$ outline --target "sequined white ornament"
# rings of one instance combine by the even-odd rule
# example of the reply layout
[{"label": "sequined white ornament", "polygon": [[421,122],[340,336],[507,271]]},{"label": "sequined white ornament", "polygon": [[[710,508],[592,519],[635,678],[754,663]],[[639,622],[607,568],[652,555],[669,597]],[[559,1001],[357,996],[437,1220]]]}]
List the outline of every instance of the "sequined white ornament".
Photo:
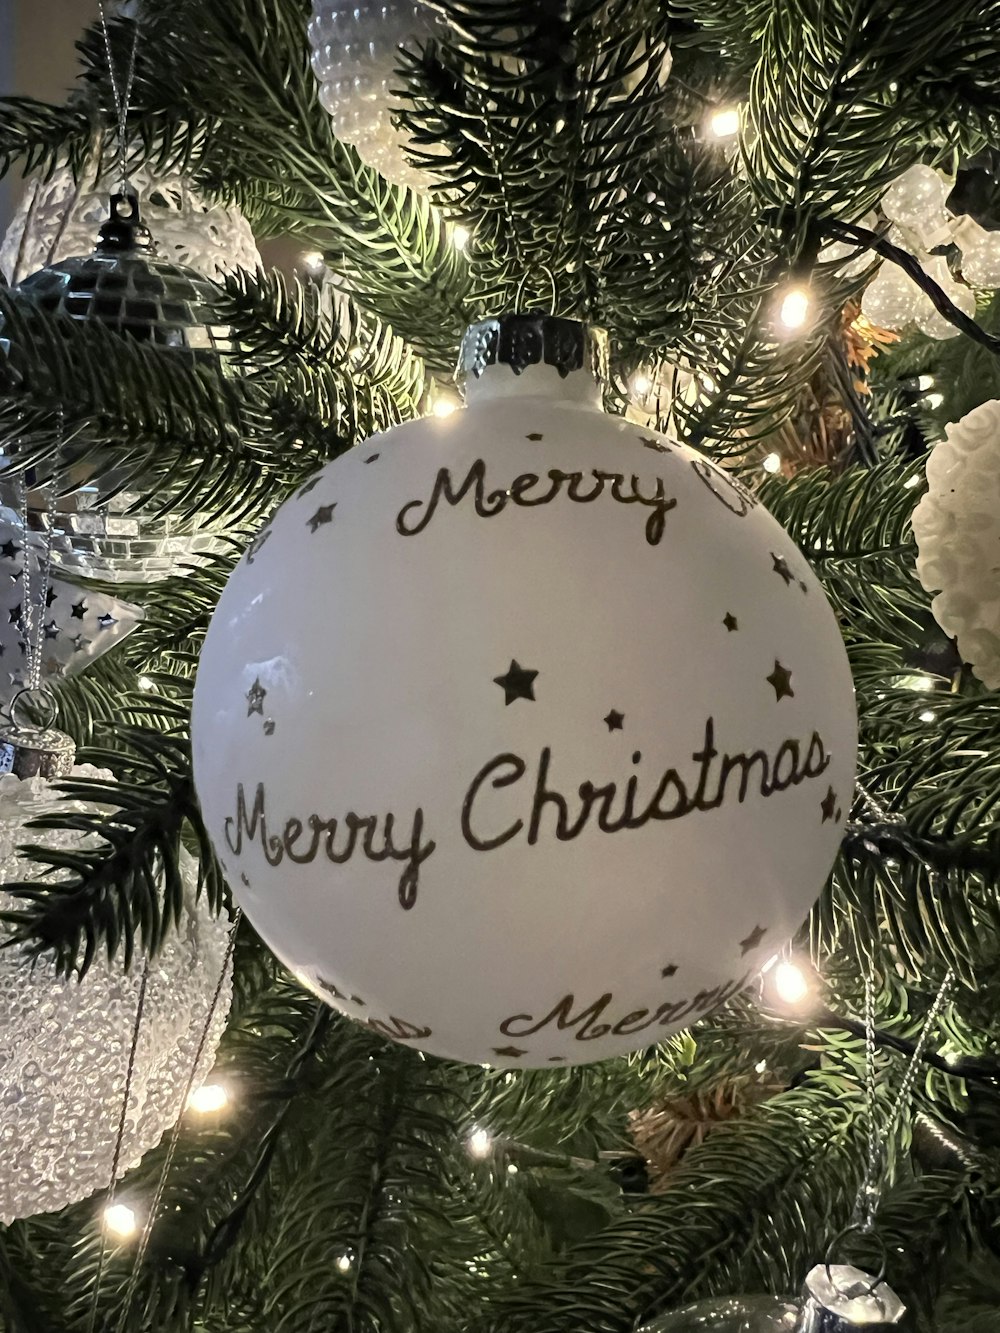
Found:
[{"label": "sequined white ornament", "polygon": [[961,267],[963,279],[974,287],[993,290],[1000,287],[1000,231],[988,231],[969,217],[963,217],[956,222],[954,238],[962,253]]},{"label": "sequined white ornament", "polygon": [[923,249],[928,251],[950,240],[950,220],[945,204],[949,189],[942,176],[933,168],[924,164],[915,164],[897,178],[887,190],[880,204],[886,216],[913,234]]},{"label": "sequined white ornament", "polygon": [[422,4],[407,0],[391,0],[387,3],[365,0],[346,5],[337,0],[313,0],[313,14],[308,27],[313,69],[320,84],[320,101],[331,117],[337,138],[353,146],[364,162],[395,183],[426,190],[427,178],[408,163],[405,151],[406,138],[391,122],[398,105],[390,94],[402,84],[395,71],[399,63],[398,47],[422,43],[433,33],[434,14]]},{"label": "sequined white ornament", "polygon": [[[33,964],[23,952],[12,948],[0,950],[0,1219],[4,1224],[76,1202],[109,1185],[142,967],[141,954],[127,976],[100,954],[82,981],[58,979],[44,957]],[[186,888],[180,923],[151,965],[119,1173],[135,1165],[175,1121],[226,955],[229,927],[195,899],[198,873],[196,861],[182,852],[181,868]],[[62,801],[44,778],[21,780],[8,774],[0,779],[0,883],[32,878],[37,868],[17,851],[27,842],[63,848],[80,847],[80,834],[27,829],[28,822],[57,808],[68,813],[88,808],[80,801]],[[199,1083],[211,1068],[230,1002],[232,976],[228,968],[196,1078]],[[111,776],[82,765],[72,776]],[[0,891],[2,909],[17,909],[17,900]]]},{"label": "sequined white ornament", "polygon": [[207,827],[253,925],[307,986],[373,1029],[442,1056],[514,1067],[583,1063],[648,1045],[693,1022],[742,989],[802,923],[834,860],[854,785],[855,721],[852,682],[838,626],[804,556],[751,495],[691,449],[603,413],[583,328],[575,322],[525,314],[485,322],[467,335],[468,408],[402,425],[337,459],[281,507],[234,572],[213,618],[199,663],[193,720],[194,769]]},{"label": "sequined white ornament", "polygon": [[959,651],[981,681],[991,688],[1000,688],[1000,401],[991,400],[946,427],[945,438],[934,447],[927,461],[928,491],[914,510],[912,525],[918,546],[917,574],[925,590],[936,594],[931,604],[936,619],[947,634],[957,638]]},{"label": "sequined white ornament", "polygon": [[[77,183],[68,167],[59,168],[48,180],[30,180],[0,246],[0,269],[12,286],[38,270],[67,258],[90,254],[97,240],[99,229],[107,217],[109,194],[114,185],[108,179],[97,180],[93,162]],[[249,224],[237,208],[215,205],[201,198],[184,177],[176,172],[155,177],[144,167],[133,172],[131,180],[141,198],[144,216],[156,239],[160,259],[187,266],[216,281],[240,268],[256,269],[261,261]]]}]

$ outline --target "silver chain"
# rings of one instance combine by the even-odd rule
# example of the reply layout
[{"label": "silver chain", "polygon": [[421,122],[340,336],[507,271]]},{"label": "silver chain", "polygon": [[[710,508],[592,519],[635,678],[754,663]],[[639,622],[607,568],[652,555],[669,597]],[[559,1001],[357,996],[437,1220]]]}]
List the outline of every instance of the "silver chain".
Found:
[{"label": "silver chain", "polygon": [[22,570],[22,614],[20,626],[23,636],[26,671],[24,684],[28,690],[37,691],[42,685],[42,655],[45,631],[45,617],[49,604],[58,481],[61,473],[65,431],[64,413],[60,407],[56,414],[56,441],[51,470],[47,478],[38,489],[43,499],[42,510],[44,521],[41,537],[41,548],[36,561],[33,557],[28,490],[23,474],[17,478],[16,491],[23,532]]},{"label": "silver chain", "polygon": [[880,1130],[877,1124],[877,1060],[875,1010],[875,984],[872,969],[866,969],[864,980],[865,1072],[865,1093],[867,1124],[867,1156],[865,1172],[855,1203],[854,1218],[861,1231],[870,1232],[873,1228],[883,1189],[887,1147],[908,1107],[923,1054],[955,979],[954,972],[949,968],[946,972],[922,1027],[907,1066],[891,1111]]},{"label": "silver chain", "polygon": [[117,120],[117,150],[120,187],[123,194],[128,190],[127,155],[127,124],[135,75],[139,30],[138,22],[133,24],[133,40],[123,89],[119,87],[115,71],[115,64],[105,8],[104,0],[98,0],[99,13],[107,60],[109,76]]}]

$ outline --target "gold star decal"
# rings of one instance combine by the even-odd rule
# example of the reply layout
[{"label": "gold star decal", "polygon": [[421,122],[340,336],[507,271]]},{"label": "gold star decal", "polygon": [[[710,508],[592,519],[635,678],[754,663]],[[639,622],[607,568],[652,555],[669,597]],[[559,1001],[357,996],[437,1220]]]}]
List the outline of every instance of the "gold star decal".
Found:
[{"label": "gold star decal", "polygon": [[774,671],[766,678],[775,690],[776,702],[786,697],[794,697],[794,692],[791,686],[791,671],[781,665],[779,661],[775,659]]}]

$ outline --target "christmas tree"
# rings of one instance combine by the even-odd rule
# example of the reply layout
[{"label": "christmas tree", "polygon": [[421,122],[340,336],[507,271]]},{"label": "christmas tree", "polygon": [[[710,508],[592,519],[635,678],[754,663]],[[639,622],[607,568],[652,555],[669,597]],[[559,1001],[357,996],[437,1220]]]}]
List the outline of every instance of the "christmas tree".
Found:
[{"label": "christmas tree", "polygon": [[[884,1276],[908,1308],[903,1327],[952,1333],[994,1330],[1000,1302],[999,844],[992,817],[997,800],[996,452],[1000,439],[1000,162],[1000,4],[993,0],[443,0],[339,10],[306,0],[138,0],[81,35],[79,82],[63,107],[5,98],[0,119],[0,164],[30,177],[22,229],[4,249],[12,285],[0,290],[0,398],[10,591],[10,637],[0,647],[9,690],[46,680],[64,728],[99,772],[75,772],[30,827],[4,799],[5,1024],[31,1067],[30,1086],[0,1065],[0,1200],[0,1312],[8,1333],[200,1329],[208,1333],[627,1332],[701,1300],[687,1327],[778,1328],[779,1301],[742,1316],[757,1295],[795,1299],[808,1272],[829,1259]],[[724,467],[748,507],[760,500],[789,532],[825,589],[851,659],[859,718],[858,790],[822,815],[845,823],[837,861],[807,923],[763,975],[693,1026],[628,1056],[559,1069],[493,1068],[424,1056],[405,1027],[352,1021],[336,1011],[352,998],[290,973],[237,913],[241,885],[216,858],[194,785],[189,727],[199,655],[229,573],[264,549],[270,515],[328,462],[399,423],[461,407],[451,376],[466,325],[520,306],[602,326],[610,336],[605,411],[645,432],[664,431]],[[99,265],[21,282],[34,228],[62,234],[80,203],[76,180],[109,195],[131,182],[151,223],[170,206],[193,235],[183,255],[215,275],[148,301],[122,278],[121,252],[144,237],[122,198]],[[61,1048],[73,1052],[76,1091],[107,1082],[99,1113],[65,1130],[52,1114]],[[59,1015],[102,967],[109,987],[90,1046]],[[137,1106],[148,1030],[174,1010],[185,1027]],[[205,933],[198,1004],[170,978],[197,911]],[[255,265],[247,224],[260,244],[287,237],[308,260],[294,277]],[[505,701],[530,698],[532,673],[511,661]],[[48,1182],[79,1158],[79,1188],[55,1201]],[[24,705],[37,726],[49,695],[36,693]],[[259,679],[245,697],[267,727]],[[50,1019],[57,1041],[30,1059]],[[27,1124],[46,1150],[30,1159]]]}]

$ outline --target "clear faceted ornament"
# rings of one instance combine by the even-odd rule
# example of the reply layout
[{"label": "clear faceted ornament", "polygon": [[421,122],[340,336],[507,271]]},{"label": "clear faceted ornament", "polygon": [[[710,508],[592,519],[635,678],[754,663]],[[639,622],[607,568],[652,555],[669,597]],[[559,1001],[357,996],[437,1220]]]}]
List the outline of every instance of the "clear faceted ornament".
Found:
[{"label": "clear faceted ornament", "polygon": [[435,22],[433,13],[422,4],[406,0],[383,3],[362,0],[346,5],[334,0],[313,0],[313,13],[308,30],[312,53],[312,66],[320,86],[320,101],[330,115],[336,137],[354,147],[363,161],[394,182],[416,189],[426,188],[426,177],[407,161],[405,135],[392,123],[399,104],[392,94],[402,83],[395,71],[399,63],[399,46],[419,44],[431,36]]},{"label": "clear faceted ornament", "polygon": [[[0,949],[0,1219],[4,1224],[76,1203],[110,1184],[118,1119],[120,1113],[142,969],[141,949],[129,973],[100,953],[83,980],[57,978],[45,956],[35,961],[19,949]],[[229,923],[212,916],[203,898],[198,899],[198,862],[182,851],[180,867],[185,889],[179,921],[150,968],[118,1175],[137,1163],[179,1116],[182,1099],[226,959]],[[56,809],[67,815],[95,808],[77,800],[63,800],[43,778],[19,779],[9,774],[0,778],[0,883],[38,878],[38,867],[19,851],[28,842],[68,852],[83,845],[78,831],[28,829],[28,822]],[[199,1063],[196,1086],[210,1070],[225,1024],[231,993],[231,966],[227,964],[219,999]],[[17,910],[18,900],[0,891],[0,909]],[[86,766],[73,769],[73,776],[112,777]]]}]

